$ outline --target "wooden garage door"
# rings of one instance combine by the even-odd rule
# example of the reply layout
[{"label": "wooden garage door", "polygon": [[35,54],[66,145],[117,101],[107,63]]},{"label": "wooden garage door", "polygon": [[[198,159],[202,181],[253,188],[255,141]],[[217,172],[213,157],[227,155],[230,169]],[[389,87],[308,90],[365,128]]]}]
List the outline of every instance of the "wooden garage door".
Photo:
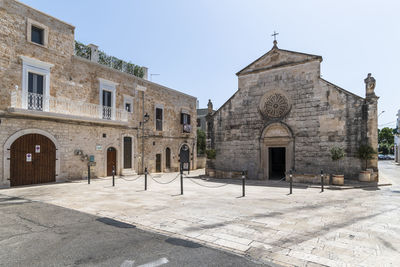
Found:
[{"label": "wooden garage door", "polygon": [[56,168],[56,149],[54,143],[48,138],[39,134],[27,134],[19,138],[11,145],[10,152],[10,182],[12,187],[13,186],[35,184],[51,182],[55,182]]}]

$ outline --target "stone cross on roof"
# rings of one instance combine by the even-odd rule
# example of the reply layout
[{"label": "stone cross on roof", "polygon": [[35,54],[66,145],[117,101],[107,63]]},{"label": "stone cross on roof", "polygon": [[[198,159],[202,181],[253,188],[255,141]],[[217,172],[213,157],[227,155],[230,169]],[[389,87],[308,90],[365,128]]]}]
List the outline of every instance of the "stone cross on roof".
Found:
[{"label": "stone cross on roof", "polygon": [[274,43],[274,48],[278,47],[277,46],[277,43],[276,36],[280,34],[278,33],[274,31],[274,32],[271,36],[275,37],[274,38],[273,45]]}]

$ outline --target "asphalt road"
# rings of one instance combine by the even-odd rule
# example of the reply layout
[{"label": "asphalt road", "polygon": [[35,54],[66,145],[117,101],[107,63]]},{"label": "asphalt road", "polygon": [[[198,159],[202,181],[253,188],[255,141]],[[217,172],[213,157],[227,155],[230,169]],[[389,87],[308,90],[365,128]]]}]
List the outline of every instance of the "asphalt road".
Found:
[{"label": "asphalt road", "polygon": [[179,239],[171,238],[137,229],[134,225],[127,224],[107,218],[101,218],[56,206],[38,202],[34,202],[19,198],[12,198],[0,194],[0,266],[121,266],[125,267],[138,266],[146,267],[165,266],[264,266],[246,258],[200,245],[192,242]]},{"label": "asphalt road", "polygon": [[393,160],[379,160],[378,163],[379,172],[389,179],[392,182],[393,186],[400,186],[400,164],[398,164]]}]

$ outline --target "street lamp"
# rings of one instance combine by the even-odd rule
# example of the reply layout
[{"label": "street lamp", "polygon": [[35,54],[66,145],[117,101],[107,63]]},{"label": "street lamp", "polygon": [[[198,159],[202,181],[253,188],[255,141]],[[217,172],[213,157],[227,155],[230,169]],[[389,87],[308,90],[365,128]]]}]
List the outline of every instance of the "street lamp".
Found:
[{"label": "street lamp", "polygon": [[378,116],[379,119],[379,115],[380,116],[386,111],[382,111]]}]

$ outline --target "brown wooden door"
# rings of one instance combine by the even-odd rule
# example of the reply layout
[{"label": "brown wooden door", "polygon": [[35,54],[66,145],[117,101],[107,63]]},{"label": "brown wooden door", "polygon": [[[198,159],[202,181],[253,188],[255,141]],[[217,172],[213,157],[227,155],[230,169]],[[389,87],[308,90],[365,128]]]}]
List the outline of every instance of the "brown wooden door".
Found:
[{"label": "brown wooden door", "polygon": [[107,176],[112,176],[113,165],[114,166],[116,171],[117,167],[116,152],[116,149],[113,147],[111,147],[107,149]]},{"label": "brown wooden door", "polygon": [[18,138],[11,146],[10,151],[10,182],[11,186],[35,184],[53,182],[55,181],[56,170],[56,149],[54,143],[48,138],[39,134],[28,134]]},{"label": "brown wooden door", "polygon": [[132,168],[132,138],[130,137],[124,137],[124,169],[128,169]]},{"label": "brown wooden door", "polygon": [[166,169],[170,169],[171,167],[171,152],[170,148],[166,148]]},{"label": "brown wooden door", "polygon": [[161,154],[156,154],[156,172],[161,172]]}]

